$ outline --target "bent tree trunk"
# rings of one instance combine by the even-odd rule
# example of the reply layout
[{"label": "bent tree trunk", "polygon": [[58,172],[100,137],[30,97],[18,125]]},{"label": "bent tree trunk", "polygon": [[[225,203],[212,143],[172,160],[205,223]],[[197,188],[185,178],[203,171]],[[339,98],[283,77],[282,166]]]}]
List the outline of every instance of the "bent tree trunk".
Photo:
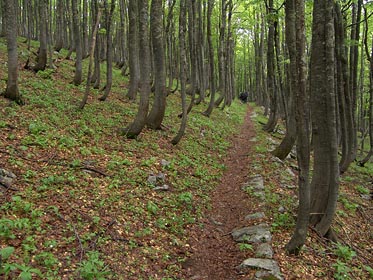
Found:
[{"label": "bent tree trunk", "polygon": [[165,56],[163,44],[163,33],[162,10],[162,0],[152,0],[151,9],[151,16],[150,21],[152,45],[154,66],[154,77],[155,95],[153,105],[147,119],[147,125],[153,129],[160,129],[165,114],[166,104],[166,80],[165,67],[164,60]]},{"label": "bent tree trunk", "polygon": [[338,149],[336,127],[336,110],[335,105],[336,101],[335,90],[335,53],[334,6],[334,1],[330,0],[314,0],[314,7],[313,16],[310,75],[311,77],[310,85],[312,121],[314,156],[314,173],[311,185],[311,215],[310,222],[321,236],[325,236],[334,239],[333,232],[331,226],[334,217],[337,201],[339,182],[339,169],[337,153]]},{"label": "bent tree trunk", "polygon": [[294,92],[295,104],[295,112],[297,139],[297,155],[299,170],[300,170],[298,179],[299,191],[299,204],[296,227],[293,235],[286,247],[287,252],[297,254],[299,254],[301,248],[304,244],[306,240],[308,225],[309,224],[310,202],[309,170],[310,160],[310,148],[309,133],[308,112],[306,86],[306,68],[307,66],[305,52],[305,18],[304,13],[305,7],[304,0],[286,0],[286,33],[289,50],[291,78],[290,86]]},{"label": "bent tree trunk", "polygon": [[[39,52],[37,59],[37,64],[32,69],[36,72],[45,70],[47,62],[47,21],[45,20],[39,20],[40,35],[39,39],[40,43]],[[38,5],[39,17],[41,19],[46,19],[47,17],[46,13],[47,9],[47,5],[46,0],[40,0]]]},{"label": "bent tree trunk", "polygon": [[[373,155],[373,43],[372,45],[372,49],[370,57],[370,67],[369,76],[370,80],[369,91],[370,96],[369,101],[369,131],[370,145],[370,149],[368,153],[364,159],[359,162],[359,166],[364,166],[366,162],[370,161],[369,160]],[[373,36],[372,38],[372,43],[373,41]]]},{"label": "bent tree trunk", "polygon": [[128,138],[135,138],[140,134],[146,123],[146,118],[148,114],[149,104],[149,94],[151,90],[150,83],[150,74],[151,70],[150,63],[150,57],[148,29],[148,0],[142,0],[138,1],[139,15],[139,46],[140,68],[140,102],[137,114],[135,120],[126,128],[121,132]]}]

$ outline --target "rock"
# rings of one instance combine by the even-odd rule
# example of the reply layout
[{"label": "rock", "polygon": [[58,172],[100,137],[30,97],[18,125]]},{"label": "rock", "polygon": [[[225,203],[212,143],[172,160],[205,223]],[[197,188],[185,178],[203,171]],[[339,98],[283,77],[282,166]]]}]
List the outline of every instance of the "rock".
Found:
[{"label": "rock", "polygon": [[4,177],[8,177],[14,179],[16,178],[16,175],[13,173],[2,168],[0,168],[0,176]]},{"label": "rock", "polygon": [[257,138],[255,137],[252,138],[248,141],[253,142],[257,142]]},{"label": "rock", "polygon": [[283,165],[284,163],[282,160],[274,156],[272,157],[272,161]]},{"label": "rock", "polygon": [[362,194],[360,195],[361,197],[362,198],[366,200],[371,200],[371,195],[369,194]]},{"label": "rock", "polygon": [[159,181],[164,182],[166,177],[167,176],[163,173],[161,172],[160,171],[156,177],[158,182]]},{"label": "rock", "polygon": [[282,206],[281,205],[278,209],[278,212],[281,213],[285,213],[286,211],[286,209]]},{"label": "rock", "polygon": [[245,217],[245,220],[248,221],[252,220],[261,219],[265,217],[265,214],[262,212],[258,212],[256,213],[250,214]]},{"label": "rock", "polygon": [[271,259],[273,258],[273,250],[270,244],[268,243],[263,243],[259,245],[256,250],[255,256],[260,258],[264,258]]},{"label": "rock", "polygon": [[253,279],[258,280],[278,280],[278,278],[270,273],[269,271],[261,270],[260,270],[255,273],[255,278]]},{"label": "rock", "polygon": [[294,185],[286,185],[286,188],[291,189],[295,189],[298,187]]},{"label": "rock", "polygon": [[231,234],[233,239],[237,242],[258,243],[264,242],[268,242],[270,241],[272,237],[267,224],[262,224],[254,226],[241,228],[242,229],[237,229],[233,230]]},{"label": "rock", "polygon": [[[257,258],[250,258],[245,260],[238,266],[238,270],[240,271],[244,271],[249,268],[252,268],[261,269],[262,271],[258,271],[255,276],[256,276],[256,279],[270,279],[272,278],[267,278],[272,276],[275,277],[274,279],[282,280],[283,279],[277,262],[273,260]],[[263,273],[264,269],[265,273]]]},{"label": "rock", "polygon": [[171,162],[164,159],[161,160],[161,164],[163,167],[167,167],[166,168],[170,166]]},{"label": "rock", "polygon": [[150,175],[147,180],[148,183],[152,185],[155,185],[157,181],[157,176],[153,175]]},{"label": "rock", "polygon": [[170,190],[170,189],[169,185],[165,184],[161,186],[157,186],[152,189],[155,191],[166,191]]},{"label": "rock", "polygon": [[247,182],[243,188],[245,191],[247,188],[251,188],[255,190],[264,190],[264,181],[262,176],[260,175],[255,175],[251,180]]},{"label": "rock", "polygon": [[258,116],[256,112],[255,112],[251,114],[251,118],[256,118]]}]

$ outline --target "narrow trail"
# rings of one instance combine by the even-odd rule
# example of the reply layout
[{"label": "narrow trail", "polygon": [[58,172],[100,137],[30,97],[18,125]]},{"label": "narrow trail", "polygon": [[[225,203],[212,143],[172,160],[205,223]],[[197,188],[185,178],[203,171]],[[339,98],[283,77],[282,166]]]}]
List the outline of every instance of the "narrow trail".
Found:
[{"label": "narrow trail", "polygon": [[191,238],[190,243],[192,256],[183,264],[186,279],[218,279],[220,280],[247,279],[247,276],[238,274],[236,268],[245,258],[245,252],[241,252],[236,242],[234,242],[230,234],[233,229],[245,225],[244,218],[253,208],[246,193],[241,190],[242,185],[248,180],[249,175],[250,161],[249,156],[253,142],[249,142],[255,135],[255,131],[250,116],[253,110],[249,108],[239,135],[234,138],[230,149],[224,161],[226,169],[219,184],[211,196],[211,210],[207,211],[206,217],[203,222],[204,227],[196,226],[190,231]]}]

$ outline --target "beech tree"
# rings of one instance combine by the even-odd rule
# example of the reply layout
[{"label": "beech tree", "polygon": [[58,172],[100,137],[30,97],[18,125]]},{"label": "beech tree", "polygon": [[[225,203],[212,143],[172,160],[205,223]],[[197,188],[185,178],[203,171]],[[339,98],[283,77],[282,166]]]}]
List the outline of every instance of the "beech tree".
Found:
[{"label": "beech tree", "polygon": [[8,60],[7,67],[8,65],[8,74],[7,85],[4,93],[4,97],[14,101],[19,104],[23,103],[19,90],[18,85],[18,63],[17,40],[17,16],[16,11],[18,7],[18,0],[6,0],[4,4],[6,8],[6,15],[5,20],[6,24],[4,26],[7,28],[6,33],[7,44]]}]

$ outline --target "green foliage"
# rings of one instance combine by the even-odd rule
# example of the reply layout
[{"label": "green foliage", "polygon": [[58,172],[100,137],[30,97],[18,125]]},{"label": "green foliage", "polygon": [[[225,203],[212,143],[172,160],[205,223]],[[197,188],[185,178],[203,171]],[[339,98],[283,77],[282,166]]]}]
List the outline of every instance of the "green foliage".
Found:
[{"label": "green foliage", "polygon": [[81,277],[86,280],[104,280],[110,273],[110,272],[103,261],[99,259],[99,254],[96,250],[91,252],[87,252],[87,259],[83,261],[82,262],[77,270],[77,271],[80,276]]},{"label": "green foliage", "polygon": [[253,251],[253,246],[251,244],[243,243],[239,243],[238,246],[239,246],[239,250],[242,252],[243,251]]},{"label": "green foliage", "polygon": [[357,188],[356,189],[360,194],[367,195],[370,193],[370,190],[367,188],[363,186],[359,185],[355,187]]},{"label": "green foliage", "polygon": [[7,260],[14,251],[16,249],[13,247],[6,247],[2,249],[1,248],[0,253],[1,258],[3,261]]},{"label": "green foliage", "polygon": [[344,197],[340,197],[340,199],[339,199],[343,205],[346,210],[350,211],[355,212],[359,205],[356,203],[354,203],[350,201],[346,198]]},{"label": "green foliage", "polygon": [[274,216],[274,221],[272,224],[272,226],[273,230],[277,230],[279,228],[289,228],[293,227],[295,223],[294,219],[292,215],[288,213],[276,213]]},{"label": "green foliage", "polygon": [[147,211],[152,214],[155,215],[156,215],[159,210],[159,208],[154,202],[150,201],[148,201],[147,206]]},{"label": "green foliage", "polygon": [[337,280],[347,280],[351,279],[349,273],[351,270],[347,265],[339,260],[337,260],[337,261],[333,266],[335,270],[334,277]]},{"label": "green foliage", "polygon": [[352,250],[349,246],[346,246],[340,243],[337,243],[334,252],[338,257],[346,261],[348,261],[352,260],[352,258],[356,256],[356,252]]}]

